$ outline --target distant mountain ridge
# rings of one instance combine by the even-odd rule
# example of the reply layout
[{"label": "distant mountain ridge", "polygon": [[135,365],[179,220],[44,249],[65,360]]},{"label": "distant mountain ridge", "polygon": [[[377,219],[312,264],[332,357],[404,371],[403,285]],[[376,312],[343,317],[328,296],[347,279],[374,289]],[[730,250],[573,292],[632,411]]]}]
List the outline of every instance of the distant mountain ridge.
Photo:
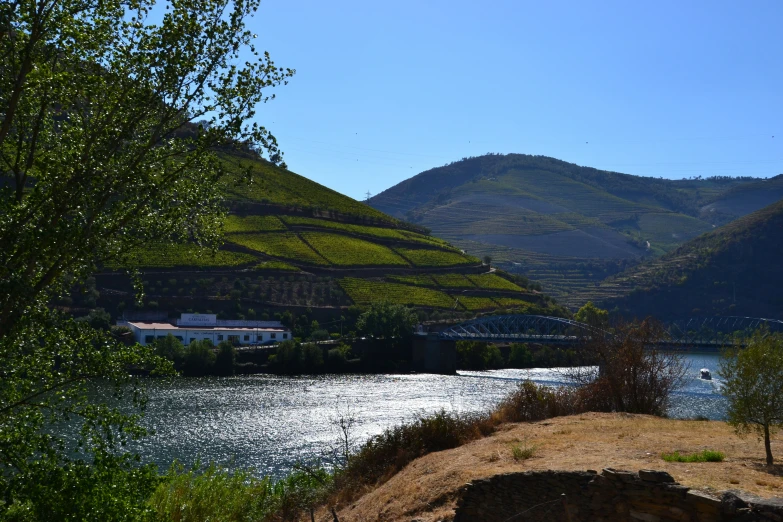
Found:
[{"label": "distant mountain ridge", "polygon": [[478,256],[489,255],[504,268],[524,274],[541,282],[547,291],[570,304],[568,295],[594,286],[605,278],[643,260],[665,254],[688,240],[766,204],[776,194],[771,188],[783,187],[783,176],[764,181],[752,178],[717,177],[704,179],[672,180],[636,176],[584,167],[547,157],[518,154],[499,155],[492,154],[463,160],[423,172],[388,189],[368,200],[371,206],[390,215],[428,227],[435,234]]},{"label": "distant mountain ridge", "polygon": [[606,292],[600,302],[625,314],[640,317],[651,315],[662,318],[695,315],[732,315],[783,319],[783,271],[780,266],[783,255],[783,200],[773,204],[690,241],[661,258],[641,264],[606,280],[601,285],[601,290]]}]

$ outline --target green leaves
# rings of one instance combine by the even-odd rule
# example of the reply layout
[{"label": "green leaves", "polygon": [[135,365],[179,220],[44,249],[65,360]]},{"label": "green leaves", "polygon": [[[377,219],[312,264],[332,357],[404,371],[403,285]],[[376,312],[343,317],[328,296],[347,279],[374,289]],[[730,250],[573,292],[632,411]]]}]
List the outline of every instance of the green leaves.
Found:
[{"label": "green leaves", "polygon": [[769,441],[770,436],[783,422],[783,337],[779,334],[771,334],[765,329],[759,329],[751,337],[746,348],[731,350],[724,353],[721,362],[720,374],[724,381],[721,392],[728,400],[727,422],[735,428],[739,434],[754,433],[765,440],[767,463],[772,465],[772,456]]},{"label": "green leaves", "polygon": [[[268,55],[253,48],[244,20],[258,8],[258,0],[180,0],[169,2],[152,23],[153,0],[43,0],[36,2],[5,2],[0,5],[0,497],[4,506],[30,519],[133,519],[141,516],[138,499],[154,486],[153,471],[141,466],[122,447],[145,433],[137,423],[145,402],[143,391],[130,372],[170,373],[171,366],[144,347],[120,345],[108,334],[53,310],[49,304],[105,264],[133,265],[133,255],[147,245],[161,242],[191,245],[182,249],[216,248],[222,235],[224,165],[218,158],[219,151],[241,149],[251,154],[266,154],[271,163],[284,164],[275,137],[251,121],[257,105],[272,98],[267,90],[285,82],[295,71],[277,67]],[[113,397],[97,397],[90,384],[98,379],[114,383]],[[82,419],[79,433],[62,434],[63,420]],[[214,263],[233,264],[244,262],[237,256],[225,255]]]}]

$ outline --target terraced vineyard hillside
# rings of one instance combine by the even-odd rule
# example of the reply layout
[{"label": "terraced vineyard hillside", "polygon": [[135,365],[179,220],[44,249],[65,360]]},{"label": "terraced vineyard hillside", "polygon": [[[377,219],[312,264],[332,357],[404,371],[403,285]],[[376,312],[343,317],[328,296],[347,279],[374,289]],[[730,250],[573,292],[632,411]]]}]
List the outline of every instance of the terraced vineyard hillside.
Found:
[{"label": "terraced vineyard hillside", "polygon": [[[128,263],[139,270],[147,293],[143,310],[218,312],[231,317],[262,318],[288,308],[336,310],[354,305],[363,306],[383,300],[414,306],[433,314],[460,317],[501,309],[563,314],[546,296],[527,287],[526,280],[493,271],[479,259],[429,234],[423,227],[407,223],[330,190],[289,171],[247,158],[227,157],[224,161],[237,173],[231,185],[226,186],[228,214],[224,222],[225,244],[216,252],[194,246],[148,245],[133,252]],[[95,289],[101,305],[117,313],[133,308],[133,289],[125,271],[129,266],[109,266],[96,276]]]},{"label": "terraced vineyard hillside", "polygon": [[641,264],[602,283],[582,300],[588,297],[628,315],[640,317],[651,315],[662,318],[692,315],[727,315],[761,317],[783,319],[783,273],[780,269],[780,261],[783,257],[783,200],[690,241],[661,258]]},{"label": "terraced vineyard hillside", "polygon": [[504,269],[522,274],[541,283],[545,291],[574,306],[581,305],[569,296],[580,290],[580,297],[605,278],[639,262],[665,254],[687,241],[745,213],[761,208],[774,194],[769,189],[762,198],[759,188],[778,187],[777,178],[764,181],[748,178],[719,178],[680,180],[646,178],[583,167],[546,157],[510,154],[470,158],[421,173],[371,198],[370,205],[383,212],[430,228],[437,235],[480,257],[489,256]]}]

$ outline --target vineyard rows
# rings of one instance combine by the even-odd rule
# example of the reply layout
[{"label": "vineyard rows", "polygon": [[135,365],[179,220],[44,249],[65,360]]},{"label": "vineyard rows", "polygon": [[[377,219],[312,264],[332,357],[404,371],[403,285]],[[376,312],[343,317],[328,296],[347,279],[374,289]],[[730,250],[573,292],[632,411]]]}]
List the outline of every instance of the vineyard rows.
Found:
[{"label": "vineyard rows", "polygon": [[388,301],[392,303],[439,308],[452,308],[455,304],[455,299],[441,291],[428,288],[418,287],[395,283],[373,281],[351,278],[340,279],[340,284],[349,297],[357,304],[367,304],[380,301]]},{"label": "vineyard rows", "polygon": [[[132,250],[128,265],[143,268],[163,268],[186,267],[212,268],[217,267],[234,267],[244,265],[256,261],[255,257],[249,254],[219,250],[215,251],[207,248],[202,248],[195,245],[167,245],[161,244]],[[119,264],[110,264],[110,268],[120,268]]]},{"label": "vineyard rows", "polygon": [[387,247],[360,239],[342,235],[317,232],[302,232],[302,237],[320,254],[332,264],[339,266],[365,266],[380,265],[385,266],[389,265],[408,266],[406,261]]},{"label": "vineyard rows", "polygon": [[285,230],[283,223],[275,216],[252,216],[242,217],[234,215],[228,215],[225,221],[224,228],[226,233],[247,233],[268,232]]},{"label": "vineyard rows", "polygon": [[397,252],[411,261],[415,266],[426,267],[456,266],[465,265],[472,265],[480,263],[479,259],[459,253],[440,250],[396,248]]},{"label": "vineyard rows", "polygon": [[326,261],[317,254],[294,233],[287,232],[282,233],[240,234],[235,234],[228,237],[231,242],[241,245],[253,250],[267,254],[271,256],[294,260],[306,263],[320,265],[327,265]]}]

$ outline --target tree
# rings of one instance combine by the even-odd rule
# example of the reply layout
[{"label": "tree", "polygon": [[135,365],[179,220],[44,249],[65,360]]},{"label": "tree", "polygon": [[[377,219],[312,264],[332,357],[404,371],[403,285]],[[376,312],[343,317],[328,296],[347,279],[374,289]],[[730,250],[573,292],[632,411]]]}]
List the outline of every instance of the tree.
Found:
[{"label": "tree", "polygon": [[457,354],[457,368],[467,370],[480,370],[501,368],[504,362],[502,355],[499,349],[496,345],[479,341],[458,341],[456,346]]},{"label": "tree", "polygon": [[593,366],[572,367],[564,371],[565,376],[576,384],[587,388],[585,395],[592,403],[587,407],[598,411],[618,411],[662,416],[666,414],[672,392],[680,386],[687,370],[681,355],[673,352],[666,352],[657,348],[657,343],[667,338],[666,332],[660,323],[649,318],[641,322],[618,324],[611,333],[597,335],[594,331],[580,348],[583,355]]},{"label": "tree", "polygon": [[589,301],[579,309],[574,316],[575,320],[603,330],[608,329],[609,323],[609,315],[607,310],[601,309],[594,305],[592,301]]},{"label": "tree", "polygon": [[165,337],[157,339],[154,344],[154,350],[157,355],[165,358],[172,362],[177,368],[181,367],[183,362],[185,359],[187,351],[184,345],[175,337],[170,333]]},{"label": "tree", "polygon": [[[247,172],[220,157],[231,150],[265,154],[271,163],[283,164],[275,139],[265,128],[250,122],[258,104],[271,98],[266,89],[285,83],[294,71],[276,67],[267,54],[257,52],[244,22],[257,8],[259,0],[183,0],[154,8],[155,0],[40,0],[32,3],[15,0],[0,3],[0,502],[1,511],[21,510],[35,518],[109,519],[135,516],[126,504],[98,501],[100,491],[111,491],[118,500],[146,492],[137,463],[121,447],[144,432],[126,410],[92,402],[86,383],[98,377],[116,383],[116,396],[127,393],[140,408],[145,404],[137,383],[128,377],[128,367],[167,372],[172,368],[146,347],[121,345],[111,336],[52,309],[49,303],[81,284],[103,263],[132,264],[135,247],[163,242],[193,243],[214,248],[219,243],[223,211],[221,189],[226,183],[253,181]],[[56,428],[65,416],[84,419],[77,443],[71,444]]]},{"label": "tree", "polygon": [[490,255],[487,255],[483,256],[483,263],[488,266],[490,266],[492,261],[492,257]]},{"label": "tree", "polygon": [[212,342],[207,339],[193,341],[189,344],[185,355],[183,371],[188,376],[203,376],[212,374],[213,372],[217,357]]},{"label": "tree", "polygon": [[770,441],[771,434],[783,423],[783,336],[779,334],[771,334],[765,329],[758,329],[749,340],[746,348],[726,350],[721,358],[720,373],[724,380],[721,392],[728,400],[727,422],[735,428],[738,434],[756,433],[764,442],[767,466],[774,464]]},{"label": "tree", "polygon": [[418,319],[414,311],[403,305],[386,302],[376,302],[371,305],[369,309],[360,315],[357,321],[357,329],[362,333],[378,339],[385,339],[387,347],[397,340],[405,339],[411,335]]},{"label": "tree", "polygon": [[216,374],[225,376],[234,375],[235,371],[236,357],[236,349],[232,343],[228,341],[223,341],[218,344],[218,353],[217,353],[214,365],[214,370]]}]

